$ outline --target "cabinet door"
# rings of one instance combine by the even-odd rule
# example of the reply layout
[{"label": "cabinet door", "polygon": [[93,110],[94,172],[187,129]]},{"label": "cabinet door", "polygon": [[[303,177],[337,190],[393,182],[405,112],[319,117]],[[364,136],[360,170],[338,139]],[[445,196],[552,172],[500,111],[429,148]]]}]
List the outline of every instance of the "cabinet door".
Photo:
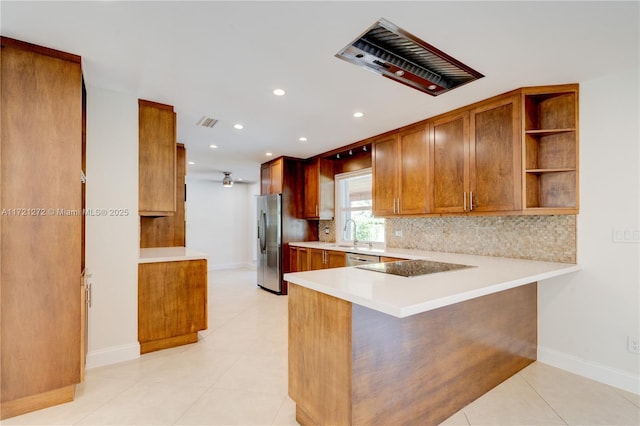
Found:
[{"label": "cabinet door", "polygon": [[260,177],[261,187],[261,195],[266,195],[270,194],[271,182],[271,169],[269,164],[263,164],[261,167],[261,173]]},{"label": "cabinet door", "polygon": [[399,190],[396,208],[397,213],[404,214],[421,214],[428,213],[429,209],[428,196],[428,140],[427,136],[426,125],[400,132],[399,137],[400,159],[399,182]]},{"label": "cabinet door", "polygon": [[[1,168],[1,204],[9,212],[0,217],[2,231],[0,236],[1,328],[0,358],[2,407],[1,418],[24,413],[34,406],[40,408],[57,403],[48,392],[71,387],[81,380],[81,300],[78,296],[78,278],[81,273],[81,215],[82,191],[80,177],[82,162],[82,74],[79,56],[75,60],[58,57],[44,48],[33,51],[33,45],[23,48],[20,42],[3,38],[0,53],[0,74]],[[14,400],[33,396],[30,405]],[[55,209],[54,213],[41,212],[43,208]]]},{"label": "cabinet door", "polygon": [[298,248],[297,263],[297,268],[299,272],[302,272],[310,270],[309,265],[309,248],[300,247]]},{"label": "cabinet door", "polygon": [[466,198],[468,190],[468,144],[469,124],[468,111],[458,114],[446,115],[432,121],[430,128],[430,169],[432,188],[431,207],[431,213],[461,213],[466,211]]},{"label": "cabinet door", "polygon": [[326,264],[328,268],[332,268],[345,267],[346,265],[346,253],[339,251],[328,250],[330,251],[326,251],[325,259],[327,260],[327,264]]},{"label": "cabinet door", "polygon": [[172,215],[176,209],[176,137],[175,114],[172,106],[152,102],[139,99],[139,215],[144,216],[163,216]]},{"label": "cabinet door", "polygon": [[518,97],[512,96],[480,107],[471,111],[470,120],[470,182],[469,211],[484,212],[518,210],[521,206],[521,167],[520,118]]},{"label": "cabinet door", "polygon": [[308,258],[309,270],[313,270],[324,269],[325,267],[324,259],[325,255],[325,251],[320,249],[309,249],[308,254]]},{"label": "cabinet door", "polygon": [[304,170],[304,217],[308,219],[316,219],[329,220],[333,219],[334,211],[334,182],[333,163],[329,160],[318,158],[306,164]]},{"label": "cabinet door", "polygon": [[277,194],[282,193],[283,189],[283,160],[279,159],[270,164],[270,194]]},{"label": "cabinet door", "polygon": [[289,247],[289,272],[297,272],[299,271],[298,266],[298,247],[290,246]]},{"label": "cabinet door", "polygon": [[319,162],[313,161],[304,165],[304,218],[318,218],[320,213],[319,208]]},{"label": "cabinet door", "polygon": [[396,211],[397,184],[398,180],[398,146],[396,134],[373,143],[372,154],[372,178],[373,214],[376,216],[387,216],[394,215]]},{"label": "cabinet door", "polygon": [[138,339],[141,345],[141,354],[181,344],[180,338],[184,336],[194,336],[197,342],[197,332],[207,328],[207,260],[182,261],[147,263],[139,264],[138,273]]}]

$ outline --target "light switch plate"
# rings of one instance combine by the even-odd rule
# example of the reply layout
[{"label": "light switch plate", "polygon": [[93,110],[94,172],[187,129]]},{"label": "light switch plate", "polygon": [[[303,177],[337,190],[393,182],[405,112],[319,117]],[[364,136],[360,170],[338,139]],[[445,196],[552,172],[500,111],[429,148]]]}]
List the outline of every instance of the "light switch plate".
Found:
[{"label": "light switch plate", "polygon": [[620,243],[640,243],[640,230],[636,229],[628,228],[613,228],[613,242]]}]

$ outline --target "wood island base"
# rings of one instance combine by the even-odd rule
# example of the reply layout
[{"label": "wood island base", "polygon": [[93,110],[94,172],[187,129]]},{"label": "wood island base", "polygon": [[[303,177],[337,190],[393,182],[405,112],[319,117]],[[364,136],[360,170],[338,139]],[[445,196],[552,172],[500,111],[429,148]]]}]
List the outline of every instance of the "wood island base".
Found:
[{"label": "wood island base", "polygon": [[433,425],[439,424],[471,402],[536,360],[537,342],[537,283],[532,283],[403,318],[398,318],[294,284],[289,282],[289,395],[296,403],[296,420],[303,425],[391,425],[410,424]]}]

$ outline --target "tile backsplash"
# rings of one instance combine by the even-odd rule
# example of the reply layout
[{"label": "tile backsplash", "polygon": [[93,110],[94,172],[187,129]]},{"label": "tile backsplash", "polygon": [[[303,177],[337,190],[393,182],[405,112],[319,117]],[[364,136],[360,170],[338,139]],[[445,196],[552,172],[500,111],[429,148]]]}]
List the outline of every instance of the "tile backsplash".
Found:
[{"label": "tile backsplash", "polygon": [[[576,246],[576,215],[544,216],[473,216],[421,218],[387,218],[385,222],[386,246],[390,248],[400,248],[495,256],[567,263],[577,263]],[[333,221],[319,221],[319,230],[320,242],[335,242],[335,227]],[[330,233],[325,235],[325,227],[329,227]],[[396,235],[397,231],[401,231],[401,237]]]}]

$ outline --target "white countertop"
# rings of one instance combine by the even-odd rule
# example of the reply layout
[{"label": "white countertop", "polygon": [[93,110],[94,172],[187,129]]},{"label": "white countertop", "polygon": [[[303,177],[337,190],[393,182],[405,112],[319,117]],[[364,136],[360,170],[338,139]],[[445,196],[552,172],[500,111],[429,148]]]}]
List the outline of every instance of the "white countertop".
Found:
[{"label": "white countertop", "polygon": [[571,273],[580,270],[580,265],[483,256],[399,249],[369,250],[356,250],[338,247],[330,243],[307,242],[289,244],[294,246],[318,248],[413,259],[421,259],[474,266],[475,267],[409,278],[351,267],[328,269],[284,274],[285,280],[344,300],[401,318],[534,282]]},{"label": "white countertop", "polygon": [[177,261],[194,260],[207,259],[208,255],[185,247],[163,247],[159,248],[144,248],[140,249],[139,259],[139,263],[145,263],[164,262]]}]

